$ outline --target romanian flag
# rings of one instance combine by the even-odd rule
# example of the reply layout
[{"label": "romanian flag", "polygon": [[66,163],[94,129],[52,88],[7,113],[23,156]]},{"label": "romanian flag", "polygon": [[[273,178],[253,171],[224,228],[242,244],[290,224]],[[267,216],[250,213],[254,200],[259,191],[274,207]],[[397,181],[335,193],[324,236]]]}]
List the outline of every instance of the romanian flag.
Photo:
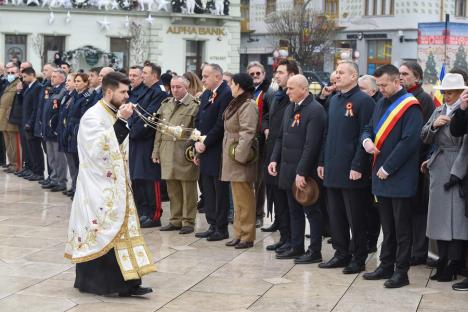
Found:
[{"label": "romanian flag", "polygon": [[[436,90],[434,94],[434,103],[437,108],[443,104],[443,95],[440,90]],[[445,64],[443,64],[441,70],[438,81],[437,80],[437,85],[440,85],[445,75]]]}]

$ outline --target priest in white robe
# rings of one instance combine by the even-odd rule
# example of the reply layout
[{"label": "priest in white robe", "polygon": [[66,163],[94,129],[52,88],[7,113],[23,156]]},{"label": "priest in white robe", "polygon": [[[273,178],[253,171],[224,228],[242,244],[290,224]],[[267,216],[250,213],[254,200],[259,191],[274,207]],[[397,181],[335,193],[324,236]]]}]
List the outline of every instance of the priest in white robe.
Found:
[{"label": "priest in white robe", "polygon": [[141,277],[146,274],[155,271],[155,265],[141,233],[137,212],[131,190],[128,171],[128,129],[126,121],[133,113],[133,104],[126,104],[130,82],[126,76],[116,71],[105,76],[102,81],[103,99],[88,110],[81,119],[78,134],[78,149],[80,164],[75,194],[70,217],[65,256],[76,264],[76,272],[75,287],[81,291],[100,295],[117,294],[121,296],[137,296],[153,292],[151,288],[141,287]]}]

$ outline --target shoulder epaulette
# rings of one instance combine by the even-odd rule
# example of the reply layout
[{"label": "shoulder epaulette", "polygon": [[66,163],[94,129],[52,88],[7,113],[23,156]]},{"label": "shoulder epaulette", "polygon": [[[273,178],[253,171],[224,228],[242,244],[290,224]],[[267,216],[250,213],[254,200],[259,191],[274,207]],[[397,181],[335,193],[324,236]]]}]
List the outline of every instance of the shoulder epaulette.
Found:
[{"label": "shoulder epaulette", "polygon": [[174,97],[168,97],[164,99],[161,103],[162,104],[170,102],[173,98]]}]

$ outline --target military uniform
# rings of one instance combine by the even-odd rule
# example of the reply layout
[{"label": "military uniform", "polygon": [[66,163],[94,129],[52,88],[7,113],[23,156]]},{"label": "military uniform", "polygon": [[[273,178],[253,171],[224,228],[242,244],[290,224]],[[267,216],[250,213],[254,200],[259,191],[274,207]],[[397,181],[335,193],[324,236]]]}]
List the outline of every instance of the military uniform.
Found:
[{"label": "military uniform", "polygon": [[[197,181],[199,174],[198,168],[190,161],[186,159],[185,154],[188,144],[185,140],[176,139],[171,135],[162,133],[158,131],[155,137],[152,159],[160,159],[162,179],[166,180],[168,193],[170,201],[171,216],[170,223],[176,227],[187,226],[193,227],[195,223],[197,200]],[[191,95],[188,92],[181,102],[172,97],[164,100],[158,112],[160,118],[173,125],[193,128],[194,124],[199,108],[199,102]]]}]

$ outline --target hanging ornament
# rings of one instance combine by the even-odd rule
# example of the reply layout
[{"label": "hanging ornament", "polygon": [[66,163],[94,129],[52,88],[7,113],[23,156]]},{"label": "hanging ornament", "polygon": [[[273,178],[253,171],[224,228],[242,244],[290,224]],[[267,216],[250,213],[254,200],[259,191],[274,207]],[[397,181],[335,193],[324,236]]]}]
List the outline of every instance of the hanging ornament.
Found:
[{"label": "hanging ornament", "polygon": [[35,4],[36,6],[40,6],[39,0],[27,0],[27,4],[28,6],[32,4]]},{"label": "hanging ornament", "polygon": [[67,14],[65,20],[66,24],[69,24],[71,21],[71,15],[70,11],[67,11]]},{"label": "hanging ornament", "polygon": [[130,25],[130,23],[129,16],[127,15],[125,19],[124,26],[124,27],[128,29]]},{"label": "hanging ornament", "polygon": [[53,24],[55,20],[55,16],[53,12],[51,11],[50,10],[48,22],[49,24]]},{"label": "hanging ornament", "polygon": [[169,8],[168,10],[168,4],[169,6],[170,2],[166,0],[158,0],[158,9],[156,10],[160,11],[164,10],[164,11],[168,12]]},{"label": "hanging ornament", "polygon": [[110,29],[110,25],[111,23],[107,20],[107,16],[105,16],[103,20],[97,22],[100,26],[102,31],[108,31]]},{"label": "hanging ornament", "polygon": [[147,18],[145,20],[151,25],[153,25],[154,19],[151,15],[150,13]]}]

